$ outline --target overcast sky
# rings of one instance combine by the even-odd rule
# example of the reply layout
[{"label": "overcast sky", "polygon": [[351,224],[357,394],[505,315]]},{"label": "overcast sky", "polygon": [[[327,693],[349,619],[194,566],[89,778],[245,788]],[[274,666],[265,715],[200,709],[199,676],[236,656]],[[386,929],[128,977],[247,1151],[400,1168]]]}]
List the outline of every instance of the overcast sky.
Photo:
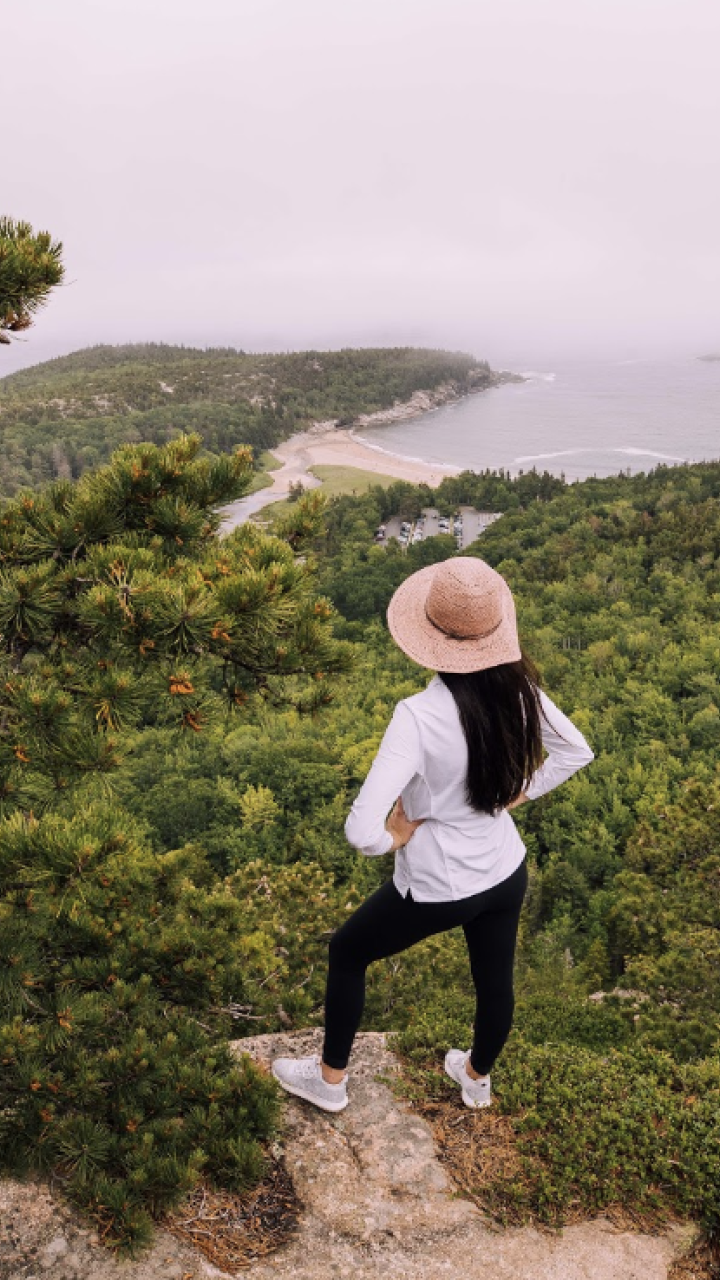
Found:
[{"label": "overcast sky", "polygon": [[22,344],[0,349],[0,372],[94,342],[160,340],[262,349],[400,343],[458,346],[497,362],[598,349],[631,354],[720,347],[719,4],[714,0],[195,0],[2,0],[3,122],[0,169],[0,210],[50,231],[64,242],[68,284],[55,294]]}]

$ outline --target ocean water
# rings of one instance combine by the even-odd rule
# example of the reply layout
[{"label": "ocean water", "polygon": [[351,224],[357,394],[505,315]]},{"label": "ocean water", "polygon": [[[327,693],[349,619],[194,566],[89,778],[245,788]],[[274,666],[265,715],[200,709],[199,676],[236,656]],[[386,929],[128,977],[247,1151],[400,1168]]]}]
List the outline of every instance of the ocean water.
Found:
[{"label": "ocean water", "polygon": [[658,360],[553,361],[547,368],[528,369],[516,361],[505,366],[528,377],[523,384],[510,384],[478,394],[406,422],[361,429],[353,434],[380,450],[461,469],[505,469],[513,474],[535,468],[573,479],[649,470],[661,464],[720,459],[720,363],[688,358]]}]

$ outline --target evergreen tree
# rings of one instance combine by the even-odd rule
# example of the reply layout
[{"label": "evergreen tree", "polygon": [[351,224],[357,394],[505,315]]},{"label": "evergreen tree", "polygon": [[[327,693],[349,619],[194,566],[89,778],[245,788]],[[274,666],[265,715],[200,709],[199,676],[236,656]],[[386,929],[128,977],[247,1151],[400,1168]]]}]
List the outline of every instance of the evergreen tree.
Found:
[{"label": "evergreen tree", "polygon": [[112,798],[112,776],[122,760],[123,735],[130,726],[169,725],[192,740],[228,715],[245,716],[266,699],[312,711],[330,698],[326,678],[349,667],[348,646],[332,639],[332,606],[315,595],[308,544],[317,533],[320,504],[297,504],[298,523],[281,540],[246,524],[220,543],[215,507],[241,494],[252,470],[249,449],[221,458],[201,457],[198,437],[182,437],[161,449],[148,444],[125,448],[101,471],[14,501],[0,514],[0,687],[0,922],[0,1162],[8,1172],[48,1171],[101,1223],[107,1238],[130,1251],[148,1238],[152,1216],[174,1204],[201,1175],[233,1188],[255,1181],[262,1167],[260,1141],[272,1131],[275,1090],[252,1066],[235,1067],[226,1045],[228,1026],[223,1008],[243,1001],[243,907],[230,884],[217,879],[201,849],[153,853],[138,822]]},{"label": "evergreen tree", "polygon": [[0,216],[0,343],[8,345],[11,340],[9,334],[24,331],[31,326],[35,312],[47,301],[50,291],[62,282],[64,271],[61,258],[62,244],[54,242],[48,232],[34,233],[29,223]]}]

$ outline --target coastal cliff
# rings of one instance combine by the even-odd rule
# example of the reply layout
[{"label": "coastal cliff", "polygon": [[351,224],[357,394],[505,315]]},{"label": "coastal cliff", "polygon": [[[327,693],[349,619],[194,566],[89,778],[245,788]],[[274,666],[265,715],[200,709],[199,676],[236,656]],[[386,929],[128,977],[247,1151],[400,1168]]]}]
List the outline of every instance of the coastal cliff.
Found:
[{"label": "coastal cliff", "polygon": [[499,371],[480,369],[472,371],[462,383],[454,379],[446,381],[434,388],[417,390],[409,399],[373,413],[361,414],[350,423],[342,423],[356,427],[362,427],[404,421],[419,415],[474,394],[510,383],[520,383],[526,380],[520,375],[507,371]]},{"label": "coastal cliff", "polygon": [[333,429],[351,429],[406,421],[448,404],[456,402],[478,393],[512,383],[524,383],[526,378],[510,371],[495,371],[486,366],[471,369],[463,378],[448,378],[437,385],[416,389],[407,399],[397,399],[390,405],[371,412],[362,412],[354,416],[346,415],[314,421],[306,434],[319,435]]}]

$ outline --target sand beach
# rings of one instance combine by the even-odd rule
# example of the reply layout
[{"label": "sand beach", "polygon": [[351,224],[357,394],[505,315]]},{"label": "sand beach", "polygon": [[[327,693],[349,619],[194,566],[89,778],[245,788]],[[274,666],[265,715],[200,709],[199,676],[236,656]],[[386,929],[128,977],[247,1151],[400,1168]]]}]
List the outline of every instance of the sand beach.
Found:
[{"label": "sand beach", "polygon": [[272,484],[223,508],[223,528],[226,532],[270,504],[287,498],[291,485],[300,482],[307,488],[317,487],[321,482],[309,469],[315,466],[353,467],[385,478],[389,476],[415,484],[424,483],[436,488],[447,475],[457,474],[460,468],[449,465],[445,466],[391,453],[358,439],[351,429],[337,427],[331,422],[318,422],[308,429],[289,438],[273,448],[272,452],[282,465],[272,472]]},{"label": "sand beach", "polygon": [[[371,445],[356,437],[351,429],[337,428],[330,424],[318,423],[307,431],[294,436],[275,447],[272,452],[282,461],[283,467],[273,473],[273,488],[287,488],[288,482],[300,480],[313,482],[314,478],[307,474],[310,467],[317,465],[350,466],[384,475],[390,475],[416,484],[424,482],[434,486],[440,483],[445,476],[458,472],[459,468],[404,457]],[[272,490],[265,490],[269,500],[274,497]]]}]

